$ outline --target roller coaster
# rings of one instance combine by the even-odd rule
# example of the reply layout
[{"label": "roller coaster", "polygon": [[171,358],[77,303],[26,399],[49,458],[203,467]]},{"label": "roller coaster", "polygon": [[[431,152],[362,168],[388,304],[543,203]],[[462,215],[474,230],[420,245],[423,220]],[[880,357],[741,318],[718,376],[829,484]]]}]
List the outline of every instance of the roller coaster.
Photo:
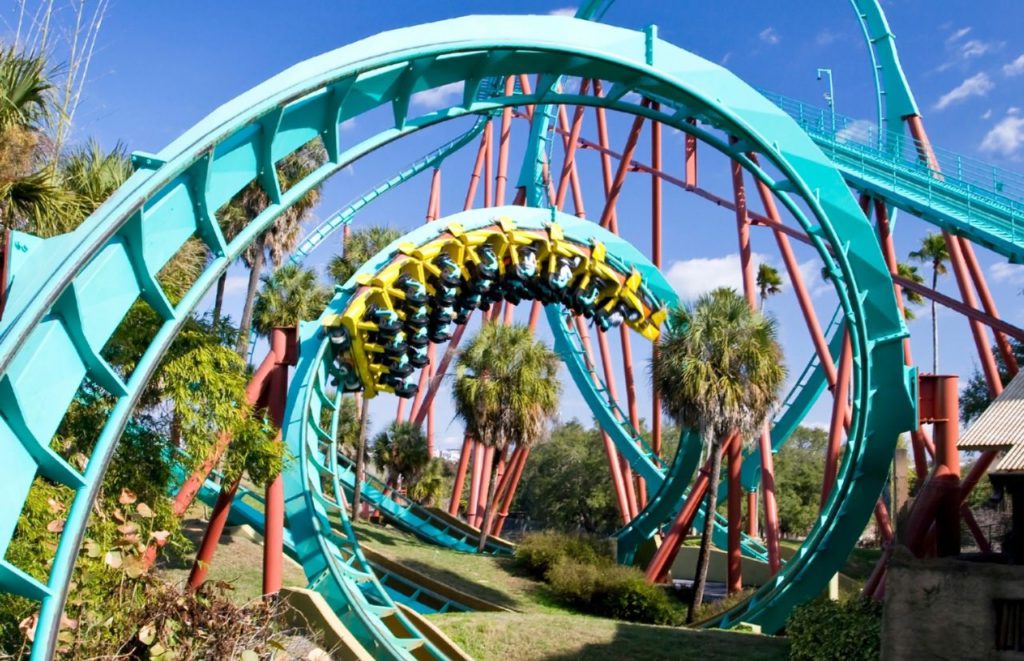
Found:
[{"label": "roller coaster", "polygon": [[[661,272],[662,186],[672,185],[735,211],[747,297],[753,298],[750,228],[772,232],[789,273],[814,349],[773,419],[721,492],[730,502],[730,517],[715,514],[715,545],[768,563],[774,575],[749,598],[704,625],[730,627],[744,621],[776,633],[795,606],[821,593],[874,515],[884,536],[892,534],[882,494],[899,434],[910,431],[917,474],[926,476],[934,447],[917,420],[917,374],[910,357],[899,287],[943,296],[897,275],[891,235],[896,209],[918,217],[945,233],[962,301],[941,301],[968,317],[991,392],[1002,390],[986,329],[990,328],[1011,375],[1017,371],[1006,337],[1024,338],[1023,332],[999,318],[972,249],[974,243],[1019,263],[1024,247],[1024,178],[932,149],[878,2],[851,2],[869,48],[878,101],[878,127],[860,134],[848,118],[753,88],[726,69],[659,38],[655,27],[638,32],[601,23],[611,2],[591,0],[575,16],[471,16],[382,33],[301,62],[223,105],[156,154],[134,153],[135,174],[73,233],[45,240],[15,233],[9,255],[9,287],[0,324],[0,435],[4,449],[0,548],[7,549],[36,475],[76,492],[46,580],[0,559],[0,589],[41,603],[33,659],[52,657],[73,568],[89,513],[120,435],[161,357],[208,290],[253,241],[304,194],[361,158],[416,132],[471,116],[470,128],[355,199],[310,232],[292,257],[296,263],[357,220],[361,210],[424,172],[433,174],[427,221],[370,259],[335,295],[318,319],[302,322],[280,427],[292,461],[264,521],[245,489],[233,495],[236,515],[269,533],[283,526],[283,545],[366,651],[376,658],[447,658],[396,605],[432,612],[461,607],[397,580],[363,554],[346,509],[356,470],[337,445],[338,418],[344,393],[398,397],[399,419],[411,398],[410,420],[424,424],[451,356],[437,360],[437,346],[455,348],[474,315],[509,323],[517,305],[529,304],[531,328],[544,315],[569,374],[601,428],[623,528],[615,535],[620,562],[637,563],[643,545],[662,540],[645,567],[651,580],[664,577],[685,532],[702,521],[707,482],[697,434],[683,430],[675,457],[661,456],[660,417],[655,414],[652,443],[641,433],[630,342],[657,340],[677,295]],[[498,461],[468,437],[463,445],[451,511],[429,510],[371,480],[362,494],[389,521],[421,538],[456,551],[476,552],[481,485],[496,462],[504,471],[495,534],[499,534],[529,450],[516,448]],[[833,398],[825,505],[798,553],[784,563],[779,556],[771,460],[827,389]],[[78,468],[50,446],[65,412],[86,382],[115,399],[87,464]],[[133,372],[119,375],[104,359],[102,349],[134,302],[142,300],[164,320]],[[648,254],[620,237],[617,204],[629,173],[652,180],[651,250]],[[194,236],[214,255],[183,299],[172,305],[156,278],[162,267]],[[839,306],[823,330],[801,278],[791,241],[813,249],[835,291]],[[464,209],[442,215],[440,178],[445,159],[478,142]],[[228,242],[216,212],[254,180],[270,203]],[[323,144],[327,161],[284,190],[275,164],[314,140]],[[733,194],[722,198],[698,183],[697,145],[729,163]],[[586,214],[577,155],[586,150],[598,153],[603,177],[601,214]],[[679,178],[662,169],[661,130],[681,131],[685,141],[685,174]],[[511,126],[515,121],[529,124],[514,202],[507,203]],[[765,543],[752,527],[740,535],[739,498],[764,490]],[[606,111],[634,116],[633,127],[621,152],[609,146]],[[415,94],[453,84],[461,86],[460,98],[426,110],[411,101]],[[341,132],[342,122],[384,112],[390,125],[357,138]],[[474,480],[467,523],[454,518],[471,462]],[[995,457],[990,452],[961,483],[965,497]],[[607,338],[618,328],[622,345],[621,373],[613,367]],[[651,131],[651,163],[636,156],[644,123]],[[597,116],[597,141],[581,136],[586,110]],[[203,474],[199,496],[212,501],[221,487]],[[494,536],[484,552],[506,555],[513,545]],[[764,212],[752,210],[746,183],[755,187]],[[626,383],[625,405],[617,394],[619,375]],[[484,204],[474,209],[482,179]]]}]

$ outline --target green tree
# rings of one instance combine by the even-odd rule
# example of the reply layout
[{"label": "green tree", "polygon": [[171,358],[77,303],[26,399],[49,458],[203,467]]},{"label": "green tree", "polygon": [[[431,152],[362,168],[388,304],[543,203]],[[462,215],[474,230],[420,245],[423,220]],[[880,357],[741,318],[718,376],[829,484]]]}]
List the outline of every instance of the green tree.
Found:
[{"label": "green tree", "polygon": [[823,462],[828,440],[827,430],[800,426],[791,435],[789,439],[775,455],[775,477],[780,533],[789,537],[806,534],[813,525],[819,513],[824,467]]},{"label": "green tree", "polygon": [[58,182],[53,153],[46,133],[46,122],[53,113],[52,107],[54,88],[46,73],[46,62],[44,56],[25,54],[9,47],[0,49],[0,222],[4,227],[31,232],[41,236],[52,236],[65,231],[61,219],[74,207],[74,200]]},{"label": "green tree", "polygon": [[327,272],[337,285],[344,285],[353,274],[369,259],[391,243],[401,237],[402,233],[395,229],[383,226],[372,226],[355,230],[345,241],[343,247],[343,254],[333,257],[328,264]]},{"label": "green tree", "polygon": [[525,512],[531,520],[541,522],[547,528],[552,528],[571,533],[582,531],[592,534],[609,535],[617,529],[620,519],[611,482],[603,477],[607,474],[608,466],[599,429],[587,429],[576,420],[555,426],[550,437],[533,448],[523,473],[515,502],[516,509]]},{"label": "green tree", "polygon": [[762,311],[769,296],[781,293],[783,281],[778,270],[766,263],[763,262],[759,264],[756,279],[756,283],[759,290],[760,298],[760,308]]},{"label": "green tree", "polygon": [[[964,423],[968,423],[977,418],[988,407],[992,400],[986,379],[983,373],[976,367],[960,394],[960,408],[961,418]],[[991,350],[995,358],[999,375],[1002,383],[1008,383],[1011,377],[1001,353],[996,345],[992,345]],[[1009,344],[1018,364],[1024,364],[1024,343],[1014,338],[1009,338]]]},{"label": "green tree", "polygon": [[[902,294],[904,301],[904,318],[909,321],[913,320],[917,317],[910,306],[918,306],[924,302],[922,295],[906,287],[901,287]],[[923,283],[923,278],[918,271],[917,267],[904,262],[898,262],[897,266],[898,270],[898,275],[909,281],[919,284]]]},{"label": "green tree", "polygon": [[[931,289],[937,290],[939,276],[947,272],[946,264],[950,258],[948,246],[942,233],[929,233],[922,239],[921,248],[910,253],[910,258],[922,263],[930,264],[932,269]],[[936,311],[936,303],[934,298],[931,302],[932,334],[933,373],[938,373],[938,329]]]},{"label": "green tree", "polygon": [[[488,322],[460,353],[457,361],[454,391],[456,415],[464,422],[466,433],[500,454],[513,444],[527,449],[543,437],[549,420],[557,411],[560,386],[557,376],[559,360],[557,355],[533,337],[532,331],[524,325],[507,326]],[[493,517],[493,502],[496,483],[492,472],[485,503],[485,516],[478,548],[483,551]]]},{"label": "green tree", "polygon": [[372,454],[375,466],[386,474],[386,482],[390,488],[397,489],[401,483],[407,487],[417,479],[430,461],[430,457],[427,451],[426,438],[420,427],[407,422],[394,422],[376,436],[372,444]]},{"label": "green tree", "polygon": [[449,492],[453,476],[449,473],[447,464],[442,459],[434,457],[430,459],[416,478],[410,484],[407,491],[407,495],[414,500],[426,506],[434,506],[442,500],[445,494]]},{"label": "green tree", "polygon": [[[299,241],[302,223],[320,200],[320,187],[314,187],[299,200],[281,213],[268,229],[258,236],[242,255],[243,263],[250,269],[237,342],[237,351],[243,355],[247,352],[251,327],[254,301],[264,266],[267,260],[275,268],[280,267],[285,256],[295,248]],[[257,181],[253,181],[234,198],[222,211],[219,216],[222,227],[240,231],[271,204],[269,198]],[[326,152],[319,140],[314,140],[283,159],[276,166],[282,190],[287,190],[298,183],[326,160]]]},{"label": "green tree", "polygon": [[274,327],[294,326],[301,320],[315,319],[323,310],[331,296],[330,290],[320,284],[316,272],[293,264],[287,264],[262,277],[263,286],[255,301],[253,308],[253,327],[259,335],[268,336]]},{"label": "green tree", "polygon": [[[712,462],[706,512],[715,512],[721,465],[722,442],[735,432],[745,439],[754,437],[776,401],[786,373],[774,321],[751,309],[744,298],[731,289],[720,288],[700,297],[692,307],[675,307],[670,312],[670,324],[657,343],[657,351],[651,361],[652,383],[662,395],[663,410],[680,425],[698,430],[705,445],[710,448]],[[702,537],[692,600],[688,614],[690,622],[703,597],[714,517],[707,515]]]}]

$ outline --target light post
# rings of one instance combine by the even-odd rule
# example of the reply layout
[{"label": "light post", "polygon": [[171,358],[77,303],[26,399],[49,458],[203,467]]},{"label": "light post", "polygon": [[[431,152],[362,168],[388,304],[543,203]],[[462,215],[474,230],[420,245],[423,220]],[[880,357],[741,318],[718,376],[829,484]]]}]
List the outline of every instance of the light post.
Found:
[{"label": "light post", "polygon": [[827,102],[830,112],[832,133],[834,134],[836,130],[836,122],[834,98],[834,91],[832,70],[829,68],[817,68],[817,80],[822,80],[823,76],[827,76],[828,90],[825,94],[824,97]]}]

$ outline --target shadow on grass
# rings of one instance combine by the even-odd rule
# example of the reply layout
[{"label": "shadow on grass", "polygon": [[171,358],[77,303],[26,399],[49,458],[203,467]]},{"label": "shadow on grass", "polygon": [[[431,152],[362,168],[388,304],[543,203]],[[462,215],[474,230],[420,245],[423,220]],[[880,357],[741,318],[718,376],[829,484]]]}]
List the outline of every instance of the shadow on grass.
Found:
[{"label": "shadow on grass", "polygon": [[550,661],[573,661],[580,659],[603,661],[622,661],[624,650],[628,650],[628,658],[659,659],[699,658],[703,661],[742,659],[746,661],[771,661],[789,659],[789,643],[783,639],[721,631],[702,631],[680,628],[673,632],[667,628],[633,623],[620,622],[615,625],[615,633],[612,641],[597,643],[588,643],[570,652],[550,655],[544,658]]},{"label": "shadow on grass", "polygon": [[521,609],[521,605],[518,600],[504,592],[469,580],[454,572],[428,563],[412,559],[403,559],[400,564],[410,569],[446,585],[456,591],[491,602],[496,605],[515,610]]}]

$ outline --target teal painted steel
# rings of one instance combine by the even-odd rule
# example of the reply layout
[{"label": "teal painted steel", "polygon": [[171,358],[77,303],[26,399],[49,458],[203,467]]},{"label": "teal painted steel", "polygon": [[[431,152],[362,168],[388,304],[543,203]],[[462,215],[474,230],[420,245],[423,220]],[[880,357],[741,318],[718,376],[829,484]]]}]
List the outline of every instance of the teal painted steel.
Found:
[{"label": "teal painted steel", "polygon": [[[11,510],[23,501],[34,472],[75,488],[76,494],[47,584],[28,579],[5,563],[0,574],[3,589],[43,600],[34,656],[42,659],[52,651],[71,569],[91,503],[123,426],[164,351],[196,304],[224,270],[281,212],[324,179],[357,158],[409,133],[462,115],[493,111],[505,104],[596,104],[649,117],[693,134],[718,151],[731,156],[772,187],[809,234],[837,284],[854,341],[855,385],[852,468],[841,471],[837,500],[828,509],[799,562],[789,564],[769,598],[758,600],[762,610],[787,609],[833,572],[847,538],[842,531],[867,519],[885,473],[877,458],[912,417],[905,375],[897,374],[904,328],[895,311],[890,282],[866,221],[829,162],[798,127],[732,74],[676,47],[644,34],[563,17],[463,18],[382,34],[299,64],[218,109],[155,156],[136,159],[141,169],[75,232],[46,242],[44,250],[33,251],[13,286],[0,330],[0,431],[13,459],[0,469]],[[118,398],[84,472],[69,465],[48,449],[49,439],[85,375]],[[127,380],[113,373],[101,358],[102,347],[134,300],[141,295],[166,321]],[[610,82],[616,92],[601,100],[556,90],[482,101],[475,94],[486,79],[523,72],[593,76]],[[201,238],[216,256],[183,300],[171,307],[154,276],[189,236]],[[213,214],[238,191],[257,177],[274,202],[229,243],[225,241]],[[324,141],[330,160],[286,192],[280,192],[271,164],[318,136]],[[383,105],[391,106],[396,125],[354,145],[340,144],[339,123]],[[412,117],[408,101],[413,93],[460,80],[466,84],[462,103]],[[744,151],[759,152],[786,180],[777,182],[745,158]],[[685,122],[690,116],[742,138],[734,147],[717,134]],[[893,392],[886,415],[870,405],[876,388]],[[627,90],[659,100],[661,111],[638,107]],[[8,539],[17,515],[8,515],[2,522]],[[802,197],[810,215],[790,196]]]}]

